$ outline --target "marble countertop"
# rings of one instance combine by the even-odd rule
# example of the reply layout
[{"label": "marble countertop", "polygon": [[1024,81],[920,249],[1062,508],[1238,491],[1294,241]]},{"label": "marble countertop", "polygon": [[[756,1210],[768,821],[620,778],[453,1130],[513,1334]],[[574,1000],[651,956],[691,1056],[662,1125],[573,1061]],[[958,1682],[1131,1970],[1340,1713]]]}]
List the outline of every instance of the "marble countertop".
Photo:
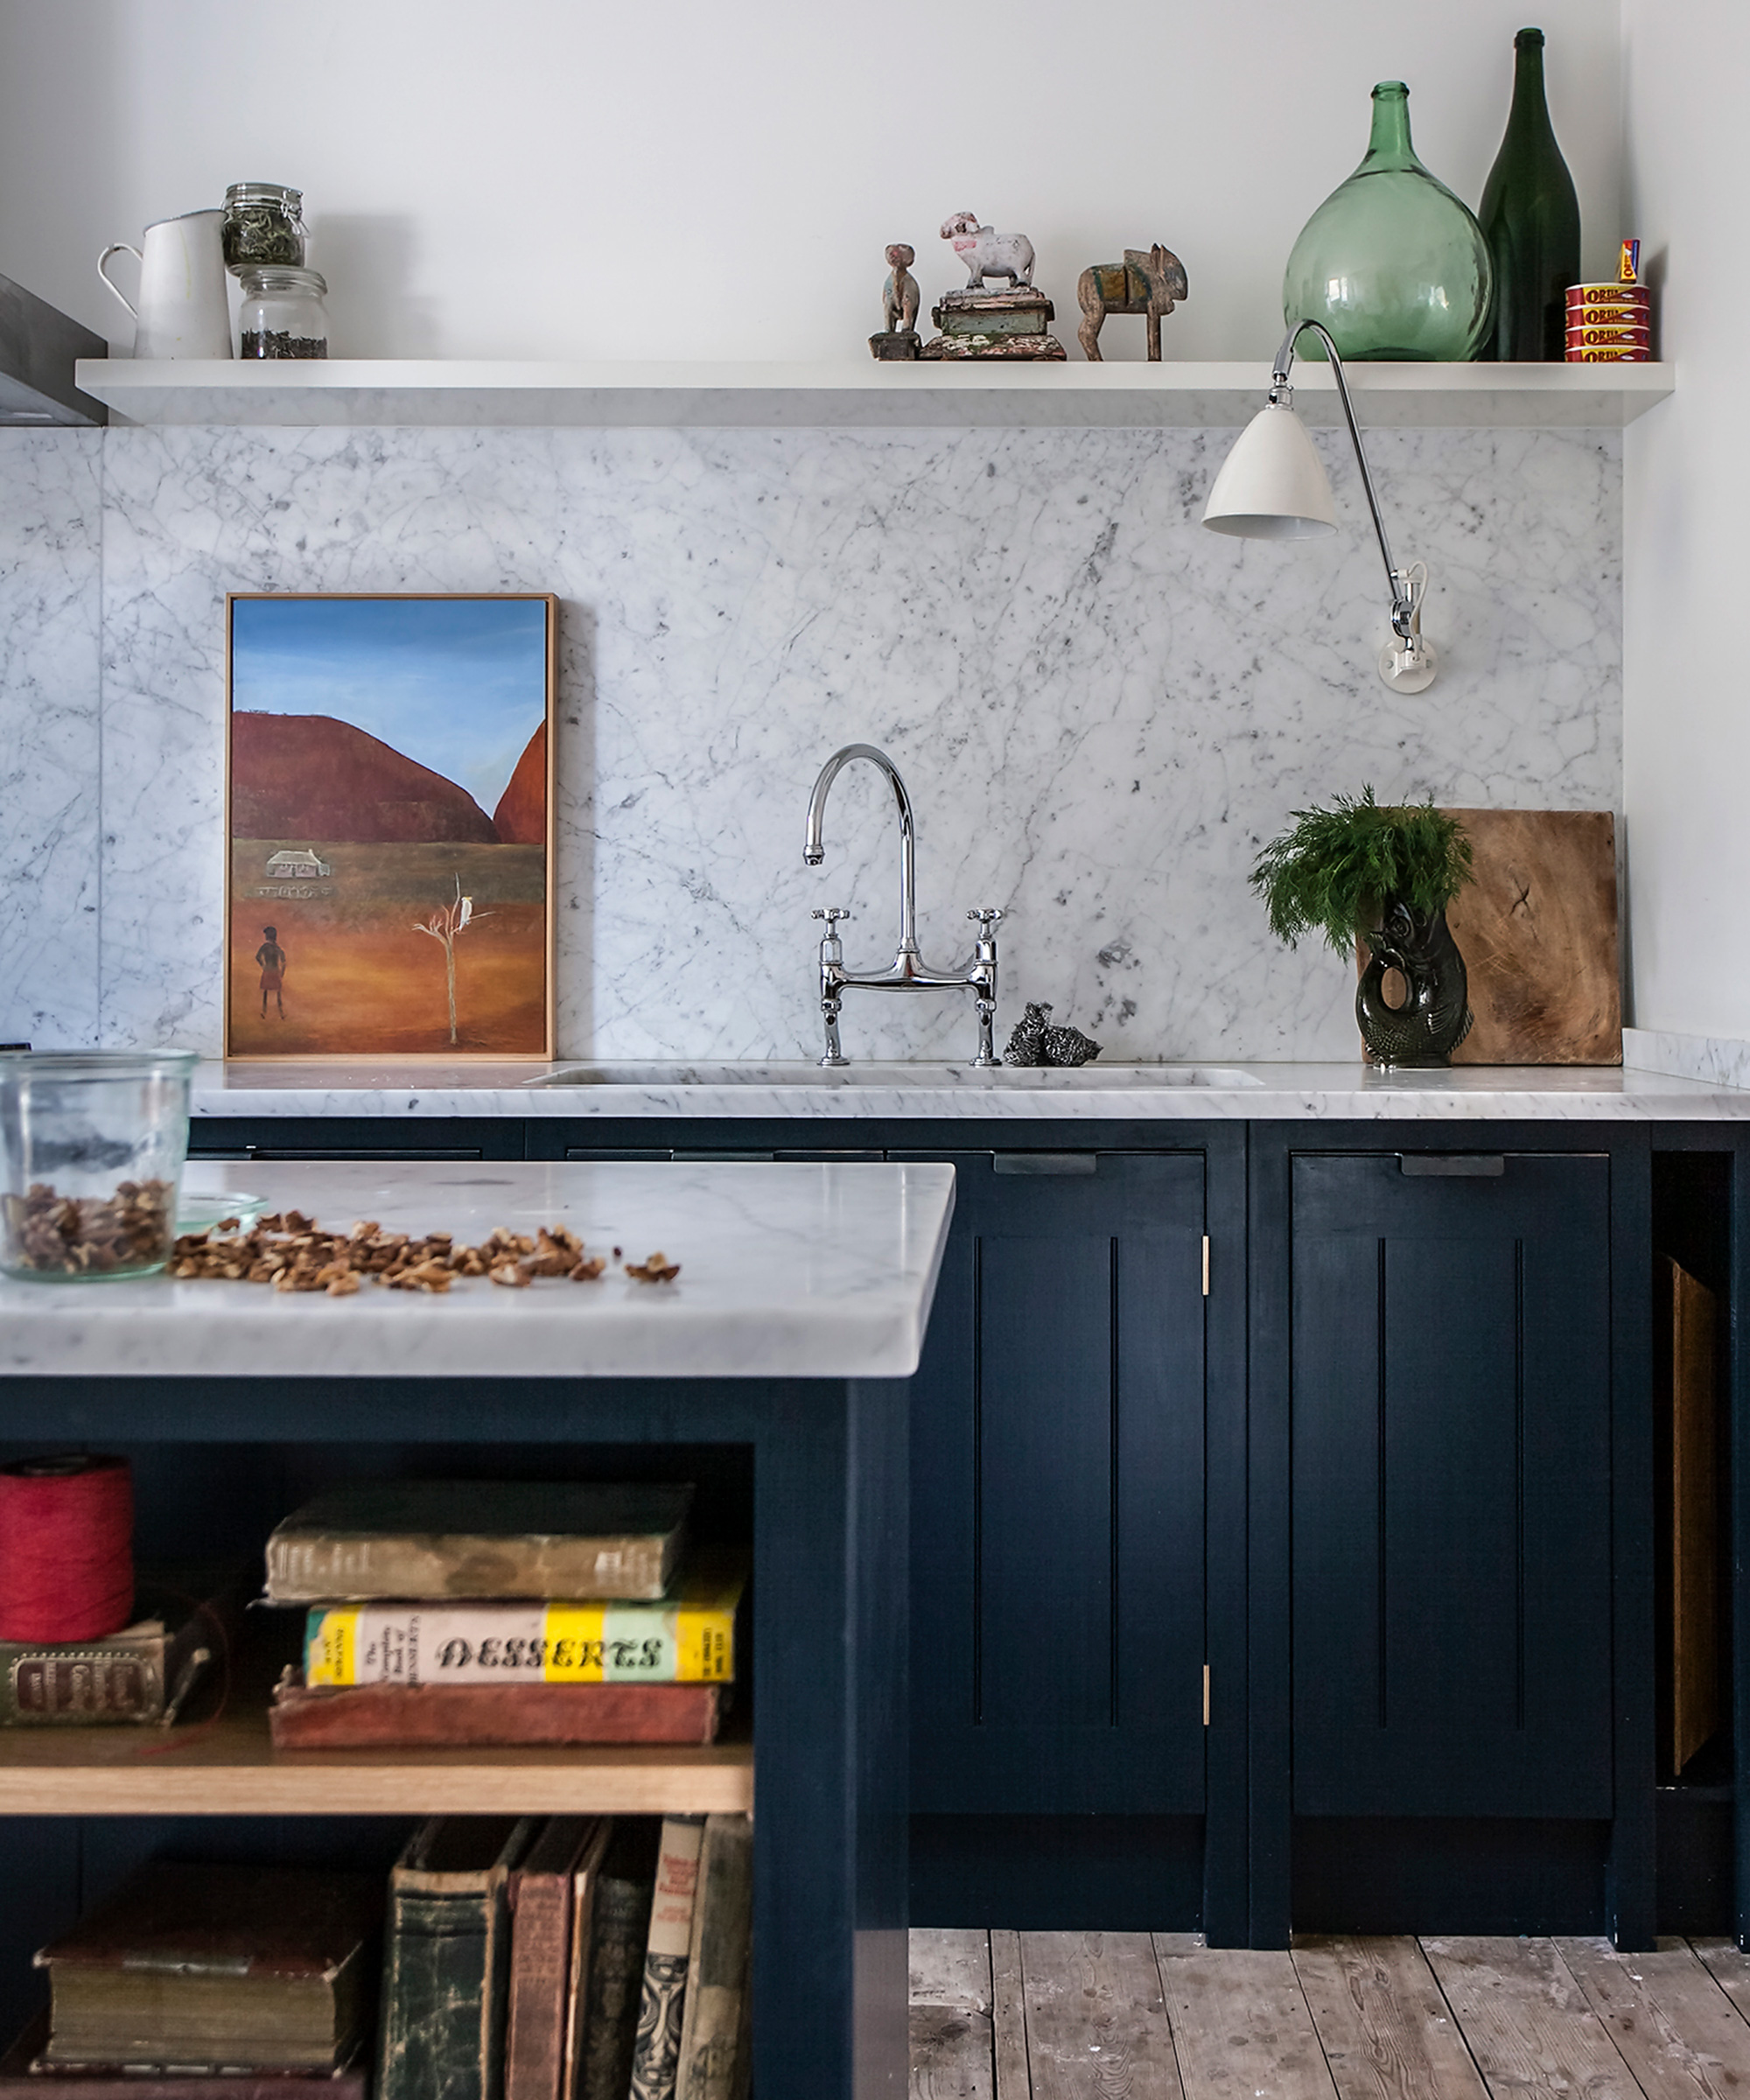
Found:
[{"label": "marble countertop", "polygon": [[1220,1119],[1711,1121],[1750,1118],[1750,1089],[1624,1068],[1457,1068],[1447,1071],[1379,1072],[1360,1064],[1136,1065],[1098,1063],[1074,1070],[976,1069],[963,1064],[857,1064],[832,1072],[808,1064],[356,1064],[212,1061],[195,1078],[196,1117],[490,1118],[1079,1121]]},{"label": "marble countertop", "polygon": [[[682,1267],[672,1284],[640,1284],[612,1266],[597,1283],[539,1280],[519,1291],[462,1278],[442,1297],[368,1286],[349,1298],[278,1292],[263,1284],[150,1278],[85,1285],[0,1279],[0,1372],[38,1375],[900,1377],[915,1370],[953,1206],[953,1169],[937,1165],[537,1164],[250,1164],[247,1193],[342,1231],[361,1218],[410,1233],[441,1230],[478,1242],[497,1224],[521,1232],[563,1222],[595,1250],[640,1263],[658,1249]],[[219,1190],[239,1171],[218,1162],[190,1166],[186,1193]]]}]

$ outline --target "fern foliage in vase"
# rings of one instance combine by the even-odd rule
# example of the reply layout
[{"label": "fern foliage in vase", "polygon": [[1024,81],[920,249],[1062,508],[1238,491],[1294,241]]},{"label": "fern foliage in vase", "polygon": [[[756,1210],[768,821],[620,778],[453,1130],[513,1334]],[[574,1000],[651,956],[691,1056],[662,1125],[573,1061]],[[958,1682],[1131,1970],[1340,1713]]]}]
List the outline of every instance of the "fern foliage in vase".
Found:
[{"label": "fern foliage in vase", "polygon": [[[1446,909],[1473,878],[1471,844],[1458,820],[1426,803],[1379,806],[1369,786],[1357,797],[1338,796],[1331,808],[1294,811],[1292,827],[1263,848],[1250,881],[1265,902],[1272,930],[1292,947],[1305,934],[1320,931],[1330,947],[1347,956],[1361,940],[1371,953],[1356,996],[1357,1019],[1370,1059],[1385,1066],[1445,1066],[1472,1026],[1464,962],[1446,924]],[[1386,1004],[1383,981],[1391,970],[1400,974],[1407,993],[1402,1005]]]}]

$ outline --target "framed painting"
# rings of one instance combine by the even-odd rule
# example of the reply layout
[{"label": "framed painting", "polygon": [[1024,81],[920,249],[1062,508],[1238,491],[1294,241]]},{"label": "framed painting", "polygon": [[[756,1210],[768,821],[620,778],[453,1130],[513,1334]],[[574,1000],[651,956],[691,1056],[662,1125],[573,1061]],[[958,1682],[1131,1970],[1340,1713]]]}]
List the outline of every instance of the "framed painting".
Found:
[{"label": "framed painting", "polygon": [[556,602],[550,595],[335,595],[236,593],[228,598],[226,1053],[232,1058],[545,1059],[554,1055],[553,746]]}]

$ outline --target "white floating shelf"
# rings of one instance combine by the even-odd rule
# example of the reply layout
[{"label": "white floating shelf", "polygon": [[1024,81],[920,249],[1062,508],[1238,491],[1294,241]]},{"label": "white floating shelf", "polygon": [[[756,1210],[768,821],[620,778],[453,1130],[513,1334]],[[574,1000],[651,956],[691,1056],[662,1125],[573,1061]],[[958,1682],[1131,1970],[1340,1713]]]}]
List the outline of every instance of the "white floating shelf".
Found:
[{"label": "white floating shelf", "polygon": [[[109,406],[115,422],[147,425],[304,427],[322,425],[719,427],[1231,427],[1245,423],[1263,402],[1270,375],[1267,358],[1248,362],[996,364],[597,363],[459,360],[207,361],[80,360],[76,385]],[[1675,368],[1651,364],[1368,364],[1349,367],[1358,416],[1373,427],[1620,427],[1673,393]],[[1297,402],[1309,424],[1333,426],[1341,420],[1332,374],[1321,362],[1295,367]]]}]

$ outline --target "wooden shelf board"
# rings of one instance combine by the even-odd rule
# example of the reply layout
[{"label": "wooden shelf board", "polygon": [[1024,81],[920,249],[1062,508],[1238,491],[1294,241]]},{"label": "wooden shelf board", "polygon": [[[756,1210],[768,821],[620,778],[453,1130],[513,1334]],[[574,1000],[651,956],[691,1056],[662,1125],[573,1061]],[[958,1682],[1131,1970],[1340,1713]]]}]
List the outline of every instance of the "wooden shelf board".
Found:
[{"label": "wooden shelf board", "polygon": [[270,1743],[265,1711],[255,1709],[169,1732],[130,1727],[0,1729],[0,1814],[52,1816],[93,1814],[149,1815],[528,1813],[747,1811],[752,1805],[753,1751],[746,1736],[707,1746],[659,1746],[276,1753]]},{"label": "wooden shelf board", "polygon": [[[1015,365],[736,362],[602,363],[488,360],[80,360],[77,386],[108,406],[116,422],[158,425],[304,427],[326,425],[683,427],[1235,427],[1262,407],[1269,381],[1269,353],[1253,361]],[[1654,364],[1360,364],[1349,368],[1358,413],[1368,427],[1620,427],[1674,392],[1675,367]],[[1340,414],[1328,367],[1301,362],[1294,371],[1298,405],[1307,423],[1334,426]]]}]

